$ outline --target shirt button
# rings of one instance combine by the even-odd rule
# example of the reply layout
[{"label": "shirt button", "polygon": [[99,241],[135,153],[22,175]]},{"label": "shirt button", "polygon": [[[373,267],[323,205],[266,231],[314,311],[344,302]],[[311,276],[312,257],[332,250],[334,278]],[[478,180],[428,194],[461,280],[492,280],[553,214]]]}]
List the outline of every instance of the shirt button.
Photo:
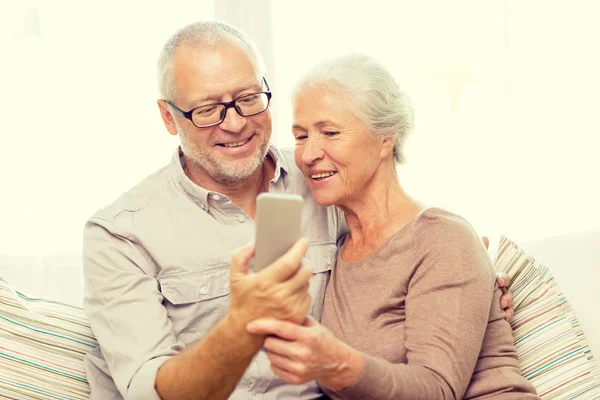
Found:
[{"label": "shirt button", "polygon": [[200,290],[200,294],[202,295],[206,295],[208,292],[208,288],[206,286],[202,286]]},{"label": "shirt button", "polygon": [[220,200],[220,196],[216,194],[213,194],[212,197],[212,199],[216,201]]},{"label": "shirt button", "polygon": [[245,222],[246,218],[244,215],[238,215],[238,218],[237,218],[240,223]]},{"label": "shirt button", "polygon": [[206,208],[207,207],[203,204],[200,205],[201,209],[205,210]]}]

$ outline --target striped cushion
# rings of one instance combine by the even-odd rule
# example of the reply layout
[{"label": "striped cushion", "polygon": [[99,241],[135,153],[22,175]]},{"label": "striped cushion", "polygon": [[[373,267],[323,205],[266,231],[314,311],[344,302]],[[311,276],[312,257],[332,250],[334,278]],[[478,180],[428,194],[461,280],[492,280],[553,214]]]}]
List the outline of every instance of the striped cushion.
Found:
[{"label": "striped cushion", "polygon": [[82,309],[62,303],[28,297],[12,288],[0,276],[0,398],[17,399],[88,399],[89,389],[82,361],[85,354],[97,345]]},{"label": "striped cushion", "polygon": [[544,399],[600,399],[600,381],[594,360],[573,310],[548,268],[536,260],[507,238],[501,237],[497,255],[494,262],[496,270],[506,272],[511,278],[509,289],[514,294],[515,314],[511,323],[523,374],[536,388],[540,396]]}]

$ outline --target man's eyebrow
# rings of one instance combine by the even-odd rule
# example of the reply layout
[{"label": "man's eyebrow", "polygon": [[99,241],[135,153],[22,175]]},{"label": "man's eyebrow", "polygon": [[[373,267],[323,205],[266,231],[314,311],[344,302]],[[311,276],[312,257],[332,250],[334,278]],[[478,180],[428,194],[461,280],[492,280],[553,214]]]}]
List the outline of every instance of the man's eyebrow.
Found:
[{"label": "man's eyebrow", "polygon": [[245,91],[251,90],[251,89],[257,92],[259,92],[263,90],[261,85],[257,83],[254,83],[237,89],[237,90],[233,92],[235,94],[234,97]]},{"label": "man's eyebrow", "polygon": [[[194,108],[205,104],[201,103],[211,104],[216,103],[221,103],[222,101],[220,95],[212,95],[208,96],[204,96],[196,99],[190,103],[190,108]],[[243,86],[237,88],[232,91],[234,100],[241,93],[253,89],[257,92],[261,91],[262,89],[261,85],[257,83],[247,85]]]}]

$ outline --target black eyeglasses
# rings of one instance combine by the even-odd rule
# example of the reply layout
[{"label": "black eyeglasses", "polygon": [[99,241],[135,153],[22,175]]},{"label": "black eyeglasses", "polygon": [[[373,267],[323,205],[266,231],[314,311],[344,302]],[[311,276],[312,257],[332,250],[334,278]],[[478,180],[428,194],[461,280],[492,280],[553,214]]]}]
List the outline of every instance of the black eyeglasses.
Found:
[{"label": "black eyeglasses", "polygon": [[204,105],[194,108],[187,112],[182,110],[169,101],[163,100],[171,106],[176,113],[191,121],[197,128],[204,128],[220,124],[225,119],[228,108],[234,108],[240,116],[247,117],[259,114],[263,112],[268,108],[272,94],[265,78],[262,78],[268,90],[261,92],[245,94],[229,102],[215,103]]}]

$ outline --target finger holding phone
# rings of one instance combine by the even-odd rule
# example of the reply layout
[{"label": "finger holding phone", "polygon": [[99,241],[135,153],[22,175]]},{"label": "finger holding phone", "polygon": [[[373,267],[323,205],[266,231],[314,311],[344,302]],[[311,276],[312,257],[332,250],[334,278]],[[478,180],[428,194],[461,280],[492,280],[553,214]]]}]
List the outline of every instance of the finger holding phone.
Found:
[{"label": "finger holding phone", "polygon": [[[256,236],[256,250],[253,243],[233,253],[230,271],[230,317],[238,326],[243,327],[250,321],[260,318],[269,317],[299,323],[304,321],[310,308],[311,300],[308,293],[309,281],[312,276],[312,270],[306,266],[302,266],[302,260],[309,246],[309,240],[300,237],[303,199],[299,196],[264,193],[257,197]],[[253,272],[249,273],[251,260]]]}]

